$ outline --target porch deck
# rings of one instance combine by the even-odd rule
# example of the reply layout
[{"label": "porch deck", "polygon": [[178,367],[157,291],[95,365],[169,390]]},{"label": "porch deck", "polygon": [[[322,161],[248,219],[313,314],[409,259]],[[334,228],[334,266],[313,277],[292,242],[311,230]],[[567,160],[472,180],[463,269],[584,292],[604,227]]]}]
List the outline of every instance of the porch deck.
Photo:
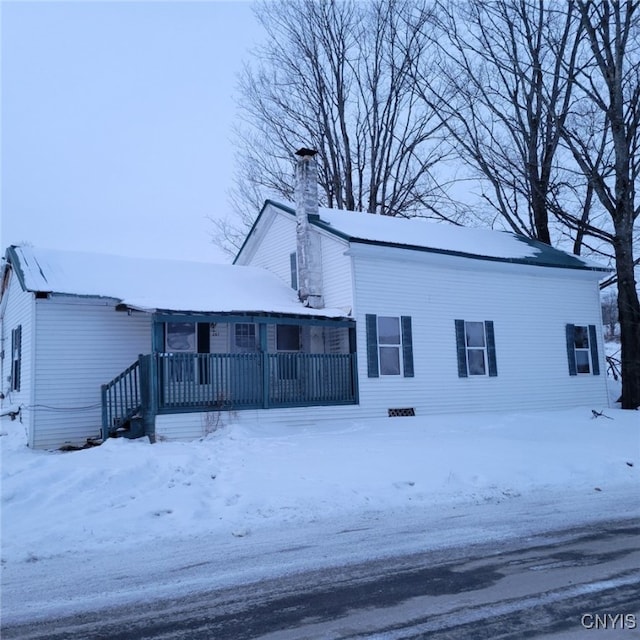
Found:
[{"label": "porch deck", "polygon": [[156,414],[187,412],[230,411],[246,409],[349,404],[357,404],[357,381],[356,354],[270,353],[257,352],[240,354],[222,353],[193,354],[189,353],[158,353],[139,356],[138,361],[102,388],[103,420],[103,438],[111,435],[133,418],[141,418],[145,424],[144,432],[148,436]]}]

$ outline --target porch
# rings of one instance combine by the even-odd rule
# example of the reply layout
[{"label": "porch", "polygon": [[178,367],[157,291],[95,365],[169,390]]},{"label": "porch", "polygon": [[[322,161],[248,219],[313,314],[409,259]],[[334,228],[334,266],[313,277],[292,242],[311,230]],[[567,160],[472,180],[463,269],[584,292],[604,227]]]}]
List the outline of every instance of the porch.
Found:
[{"label": "porch", "polygon": [[255,317],[199,317],[194,318],[157,316],[154,323],[154,347],[164,347],[149,354],[139,355],[138,360],[102,388],[102,439],[115,435],[125,435],[129,437],[153,436],[156,415],[186,412],[231,411],[309,406],[357,404],[358,400],[354,321]]}]

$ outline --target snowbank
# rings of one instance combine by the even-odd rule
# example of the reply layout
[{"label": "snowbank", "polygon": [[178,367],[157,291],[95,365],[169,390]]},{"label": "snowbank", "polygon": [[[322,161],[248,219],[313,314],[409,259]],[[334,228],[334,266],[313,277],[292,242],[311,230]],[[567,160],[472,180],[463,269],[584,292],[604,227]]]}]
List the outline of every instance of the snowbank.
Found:
[{"label": "snowbank", "polygon": [[640,420],[637,412],[609,409],[595,419],[589,407],[570,411],[510,414],[473,414],[403,418],[299,428],[245,428],[230,423],[201,441],[181,443],[110,440],[98,448],[66,453],[29,450],[19,422],[10,423],[10,432],[0,437],[2,461],[2,620],[7,624],[46,618],[228,587],[324,567],[342,567],[376,558],[424,552],[444,547],[510,539],[578,524],[639,515]]},{"label": "snowbank", "polygon": [[100,447],[68,453],[30,451],[17,421],[0,440],[2,450],[2,563],[22,563],[82,550],[109,550],[143,535],[146,543],[189,535],[246,536],[265,527],[298,525],[370,512],[386,514],[409,510],[416,518],[443,505],[486,504],[526,504],[545,491],[583,496],[585,514],[592,512],[597,495],[628,490],[629,500],[637,504],[640,417],[638,413],[611,409],[596,419],[588,408],[557,412],[439,416],[400,418],[301,429],[225,426],[205,439],[187,443],[163,442],[152,445],[144,440],[111,439]]}]

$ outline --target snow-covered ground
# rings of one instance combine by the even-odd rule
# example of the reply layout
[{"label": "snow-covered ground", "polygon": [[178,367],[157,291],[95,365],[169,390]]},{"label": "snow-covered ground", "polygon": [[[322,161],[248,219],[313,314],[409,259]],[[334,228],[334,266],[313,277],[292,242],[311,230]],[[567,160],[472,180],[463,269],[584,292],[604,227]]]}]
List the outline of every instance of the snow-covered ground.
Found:
[{"label": "snow-covered ground", "polygon": [[505,538],[589,521],[640,515],[640,413],[595,407],[606,415],[594,417],[590,407],[562,411],[407,417],[320,425],[310,428],[241,427],[230,422],[200,441],[148,443],[144,440],[111,439],[99,447],[66,453],[28,450],[20,422],[10,423],[2,437],[2,614],[6,622],[146,597],[251,580],[296,570],[468,542]]}]

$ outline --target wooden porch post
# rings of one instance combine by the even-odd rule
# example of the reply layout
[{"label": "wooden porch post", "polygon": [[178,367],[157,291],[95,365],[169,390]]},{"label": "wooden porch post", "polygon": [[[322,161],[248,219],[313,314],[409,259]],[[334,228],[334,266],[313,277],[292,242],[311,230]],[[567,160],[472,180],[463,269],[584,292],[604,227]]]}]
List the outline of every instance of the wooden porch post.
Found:
[{"label": "wooden porch post", "polygon": [[144,434],[149,438],[150,442],[155,442],[155,420],[158,409],[158,379],[157,354],[151,354],[149,355],[139,355],[140,375],[141,401],[144,430]]},{"label": "wooden porch post", "polygon": [[260,349],[262,361],[262,408],[266,409],[269,408],[269,398],[270,394],[269,381],[269,364],[267,333],[267,326],[265,323],[261,323],[257,326],[259,327]]},{"label": "wooden porch post", "polygon": [[349,332],[349,348],[351,359],[351,378],[352,386],[351,391],[354,402],[358,403],[359,399],[358,380],[357,348],[357,341],[356,326],[350,326],[348,330]]},{"label": "wooden porch post", "polygon": [[109,417],[110,412],[107,404],[107,393],[108,385],[104,384],[101,387],[102,416],[102,440],[105,441],[109,438],[109,428],[110,430]]}]

